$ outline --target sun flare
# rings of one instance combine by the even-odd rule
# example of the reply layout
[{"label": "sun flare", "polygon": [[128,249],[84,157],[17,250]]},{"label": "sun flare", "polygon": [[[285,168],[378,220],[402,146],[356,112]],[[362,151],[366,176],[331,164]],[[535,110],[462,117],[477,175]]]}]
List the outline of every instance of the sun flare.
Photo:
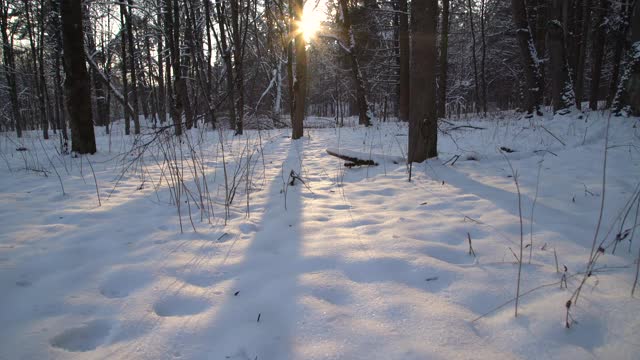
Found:
[{"label": "sun flare", "polygon": [[305,41],[310,42],[315,36],[319,32],[324,15],[318,8],[311,6],[305,6],[303,12],[302,18],[298,25],[299,29],[302,33]]}]

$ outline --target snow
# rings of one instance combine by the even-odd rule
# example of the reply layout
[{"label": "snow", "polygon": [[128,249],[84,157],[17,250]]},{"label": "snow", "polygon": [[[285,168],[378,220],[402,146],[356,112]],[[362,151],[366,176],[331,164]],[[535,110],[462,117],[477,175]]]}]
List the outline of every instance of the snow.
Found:
[{"label": "snow", "polygon": [[[484,129],[441,127],[439,157],[413,166],[411,183],[405,163],[407,132],[406,124],[374,122],[373,127],[305,128],[305,138],[292,142],[289,129],[261,131],[234,137],[231,132],[193,129],[184,137],[182,171],[187,189],[173,186],[161,149],[156,143],[127,155],[135,138],[123,136],[121,123],[114,125],[111,137],[97,127],[98,154],[87,157],[60,156],[56,151],[57,139],[41,143],[36,130],[21,140],[0,136],[0,304],[0,359],[83,359],[88,358],[175,359],[306,359],[598,358],[635,359],[640,349],[640,301],[630,296],[640,241],[621,241],[614,256],[608,247],[571,311],[572,328],[565,328],[565,304],[583,277],[603,195],[606,201],[599,239],[614,240],[627,204],[640,185],[640,135],[638,118],[611,118],[605,195],[601,192],[606,114],[592,112],[580,119],[573,116],[525,119],[508,112],[488,119],[450,120],[455,125],[470,125]],[[534,245],[525,249],[519,316],[514,318],[513,303],[518,265],[511,252],[519,252],[520,232],[516,188],[505,155],[516,170],[522,196],[524,243]],[[193,144],[206,176],[213,213],[200,210],[196,183],[203,185],[205,179],[193,177],[189,145]],[[345,169],[344,161],[326,154],[326,148],[350,154],[368,154],[379,166]],[[229,183],[237,173],[237,191],[225,226],[225,185],[220,142],[222,138]],[[556,272],[555,253],[561,270],[567,266],[568,289],[560,289],[561,274]],[[181,223],[171,196],[181,190]],[[636,215],[634,206],[622,228],[631,228]],[[251,155],[249,185],[246,181],[247,154]],[[137,140],[138,147],[154,137],[146,134]],[[335,120],[314,118],[313,124],[330,124]],[[96,185],[88,160],[95,171],[101,206],[96,195]],[[442,162],[460,154],[454,166]],[[291,170],[305,182],[290,179]],[[469,255],[469,236],[476,256]],[[515,150],[502,155],[499,146]],[[65,187],[63,194],[54,165]],[[29,151],[16,152],[19,144]]]}]

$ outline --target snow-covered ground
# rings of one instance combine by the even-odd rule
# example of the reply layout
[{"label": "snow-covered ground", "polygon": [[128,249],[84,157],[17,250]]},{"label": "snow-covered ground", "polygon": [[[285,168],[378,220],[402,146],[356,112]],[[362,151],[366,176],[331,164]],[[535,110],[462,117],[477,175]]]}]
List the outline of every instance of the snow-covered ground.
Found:
[{"label": "snow-covered ground", "polygon": [[[37,131],[22,140],[0,135],[0,359],[365,359],[498,358],[637,359],[640,353],[640,299],[630,297],[640,242],[640,229],[622,240],[612,256],[615,235],[634,226],[636,207],[627,210],[640,185],[640,123],[637,118],[612,118],[609,132],[605,194],[601,189],[607,117],[593,112],[584,119],[569,118],[517,120],[514,115],[442,124],[438,158],[412,167],[412,182],[402,158],[406,154],[407,132],[405,124],[383,123],[370,128],[352,127],[307,130],[303,139],[292,142],[289,130],[248,131],[246,136],[234,137],[228,132],[194,129],[179,143],[149,130],[135,142],[117,126],[110,137],[97,128],[99,154],[80,159],[57,154],[57,140],[39,141]],[[565,328],[566,303],[582,280],[592,246],[603,195],[606,203],[597,240],[605,249],[570,313],[571,329]],[[520,185],[524,248],[519,315],[513,317],[521,231],[514,172]],[[327,148],[372,156],[378,167],[344,168],[344,161],[326,154]],[[228,211],[224,207],[227,192],[234,195]],[[560,287],[565,266],[568,288]],[[469,254],[469,237],[476,256]]]}]

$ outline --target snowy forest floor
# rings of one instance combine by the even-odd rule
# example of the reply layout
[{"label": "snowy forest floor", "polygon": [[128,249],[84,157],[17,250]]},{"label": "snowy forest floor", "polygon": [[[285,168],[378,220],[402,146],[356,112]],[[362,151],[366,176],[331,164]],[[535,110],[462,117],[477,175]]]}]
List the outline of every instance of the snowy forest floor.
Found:
[{"label": "snowy forest floor", "polygon": [[[289,129],[246,132],[245,136],[233,137],[231,132],[192,129],[181,142],[147,128],[141,137],[124,137],[119,123],[110,136],[97,127],[98,154],[84,158],[58,154],[58,140],[40,141],[37,131],[20,140],[0,135],[0,359],[321,359],[459,359],[479,358],[636,359],[640,353],[640,289],[631,297],[640,240],[640,229],[621,240],[612,256],[616,235],[634,227],[637,208],[628,206],[640,186],[640,123],[637,118],[610,118],[605,194],[602,185],[607,114],[593,113],[585,118],[519,119],[513,113],[487,119],[443,122],[439,139],[439,158],[412,167],[412,182],[402,158],[406,154],[407,130],[405,123],[377,123],[371,128],[352,127],[305,130],[305,138],[292,142]],[[593,242],[602,196],[605,200],[602,224],[597,240],[606,249],[570,312],[572,328],[565,328],[566,303],[582,280]],[[519,316],[513,317],[521,231],[516,186],[507,158],[517,174],[521,193],[524,248]],[[374,167],[346,168],[343,161],[326,154],[327,147],[369,155],[380,164]],[[560,288],[565,265],[568,288]],[[469,236],[476,256],[469,254]],[[226,212],[225,201],[234,198]]]}]

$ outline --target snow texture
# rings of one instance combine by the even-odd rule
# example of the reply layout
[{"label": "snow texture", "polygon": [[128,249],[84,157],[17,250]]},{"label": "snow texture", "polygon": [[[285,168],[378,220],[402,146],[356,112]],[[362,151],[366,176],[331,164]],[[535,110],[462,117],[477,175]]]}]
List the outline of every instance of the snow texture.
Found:
[{"label": "snow texture", "polygon": [[[21,140],[0,136],[0,305],[0,359],[513,359],[636,359],[640,350],[640,301],[630,296],[640,238],[621,241],[614,256],[608,249],[571,312],[575,321],[570,329],[564,328],[565,304],[580,281],[588,257],[602,197],[606,198],[601,237],[615,238],[624,208],[639,185],[640,164],[638,118],[611,118],[605,195],[601,187],[606,117],[592,112],[583,119],[568,117],[521,119],[515,114],[503,114],[485,120],[453,121],[457,125],[471,125],[485,129],[458,128],[439,135],[439,158],[413,165],[411,183],[403,158],[406,153],[407,129],[404,123],[376,123],[372,126],[305,130],[305,138],[292,142],[289,130],[249,131],[242,137],[195,128],[186,134],[202,156],[215,214],[210,224],[192,199],[182,205],[183,234],[167,185],[167,172],[157,146],[127,154],[135,138],[122,136],[122,124],[115,124],[111,137],[97,127],[98,154],[83,158],[57,155],[55,139],[41,143],[35,131]],[[261,141],[264,159],[254,154],[250,184],[240,183],[226,226],[224,219],[224,185],[220,140],[224,140],[228,173],[244,165],[245,146]],[[525,249],[519,317],[514,318],[513,303],[497,308],[514,299],[517,269],[512,250],[517,253],[520,232],[515,184],[505,155],[517,172],[522,198],[525,244],[534,243]],[[343,161],[325,153],[327,148],[372,156],[380,166],[346,169]],[[560,288],[561,273],[556,272],[555,253],[562,273],[566,265],[569,289]],[[88,160],[94,169],[102,205],[98,206],[95,184]],[[304,183],[286,181],[292,170]],[[623,228],[628,228],[637,214],[633,208]],[[187,188],[196,195],[196,180],[191,179]],[[250,216],[246,217],[246,188],[249,192]],[[149,135],[137,139],[137,147],[153,137]],[[189,225],[188,205],[197,233]],[[469,255],[469,236],[476,256]],[[500,146],[513,150],[503,156]],[[64,196],[55,169],[64,183]],[[442,164],[456,154],[460,159]],[[137,157],[136,167],[126,167]]]}]

